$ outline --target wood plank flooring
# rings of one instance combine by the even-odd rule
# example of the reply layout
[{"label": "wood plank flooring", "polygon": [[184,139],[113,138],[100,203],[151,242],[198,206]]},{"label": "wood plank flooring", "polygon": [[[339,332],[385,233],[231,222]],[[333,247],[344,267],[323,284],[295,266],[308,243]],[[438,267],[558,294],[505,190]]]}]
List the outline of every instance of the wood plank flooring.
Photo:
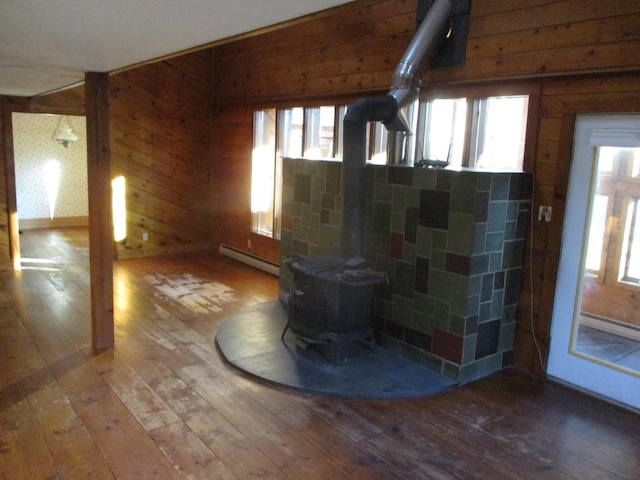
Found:
[{"label": "wood plank flooring", "polygon": [[277,279],[226,259],[191,255],[118,261],[114,265],[116,348],[96,355],[91,349],[87,230],[74,228],[26,231],[21,235],[24,270],[0,273],[0,470],[5,479],[339,479],[640,479],[640,416],[553,383],[534,380],[515,371],[505,371],[445,394],[413,400],[373,401],[335,398],[306,394],[255,381],[226,364],[214,345],[216,329],[228,314],[277,297]]}]

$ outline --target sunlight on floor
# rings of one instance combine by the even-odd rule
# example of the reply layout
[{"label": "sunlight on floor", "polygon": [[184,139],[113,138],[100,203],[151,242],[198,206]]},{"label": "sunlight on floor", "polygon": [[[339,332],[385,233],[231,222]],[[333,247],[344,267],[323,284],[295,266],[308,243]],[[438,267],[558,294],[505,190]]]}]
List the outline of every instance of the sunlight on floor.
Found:
[{"label": "sunlight on floor", "polygon": [[28,270],[51,271],[59,271],[56,260],[46,259],[33,258],[29,258],[21,257],[20,260],[21,265],[20,266],[21,270]]},{"label": "sunlight on floor", "polygon": [[178,276],[146,275],[145,279],[149,285],[153,287],[156,295],[164,300],[169,300],[177,303],[181,306],[196,314],[216,313],[224,311],[222,306],[236,300],[236,291],[224,284],[200,279],[189,274]]}]

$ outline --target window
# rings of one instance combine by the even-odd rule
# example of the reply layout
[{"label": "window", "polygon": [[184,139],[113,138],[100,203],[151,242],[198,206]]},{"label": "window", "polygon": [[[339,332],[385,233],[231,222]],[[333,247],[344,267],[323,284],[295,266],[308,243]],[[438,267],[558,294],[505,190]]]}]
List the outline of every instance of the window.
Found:
[{"label": "window", "polygon": [[420,123],[417,132],[417,142],[418,150],[415,157],[419,160],[423,159],[447,161],[453,166],[463,166],[463,158],[467,111],[467,99],[438,99],[421,103],[419,110]]},{"label": "window", "polygon": [[609,201],[608,195],[595,194],[593,200],[590,228],[589,231],[588,246],[586,258],[586,269],[592,273],[601,271],[602,263],[602,254],[605,242],[606,227]]},{"label": "window", "polygon": [[254,142],[252,156],[252,177],[251,194],[252,228],[253,232],[268,236],[274,236],[274,225],[278,217],[274,200],[275,196],[276,160],[276,112],[273,108],[268,110],[261,110],[254,113]]},{"label": "window", "polygon": [[603,147],[597,148],[595,179],[595,189],[590,213],[588,246],[586,260],[586,267],[591,275],[600,283],[609,286],[621,286],[625,288],[640,288],[640,148]]},{"label": "window", "polygon": [[302,155],[304,115],[304,109],[300,107],[295,108],[278,110],[279,127],[278,131],[279,133],[278,144],[283,157],[297,157]]},{"label": "window", "polygon": [[523,165],[526,128],[526,121],[528,106],[528,96],[512,96],[508,97],[493,97],[478,99],[474,102],[474,113],[471,138],[471,145],[468,166],[484,169],[503,170],[521,170]]},{"label": "window", "polygon": [[375,164],[386,164],[387,156],[387,144],[388,136],[386,128],[381,122],[374,122],[369,125],[367,133],[367,143],[369,147],[368,161]]},{"label": "window", "polygon": [[622,175],[625,188],[620,189],[625,191],[623,203],[626,207],[623,218],[623,228],[620,267],[620,280],[640,287],[640,148],[631,148],[627,149],[621,149],[620,156]]},{"label": "window", "polygon": [[316,159],[340,158],[341,154],[341,134],[342,120],[346,111],[346,106],[334,106],[300,107],[258,110],[254,112],[254,145],[252,157],[252,183],[251,190],[252,232],[278,239],[280,238],[280,217],[282,178],[282,157],[302,157]]},{"label": "window", "polygon": [[640,198],[636,197],[629,200],[625,235],[624,236],[625,245],[623,249],[623,265],[621,273],[621,280],[629,282],[640,283]]},{"label": "window", "polygon": [[[455,167],[471,167],[490,170],[522,170],[523,166],[528,107],[528,95],[513,96],[461,98],[421,99],[409,108],[408,117],[415,134],[410,134],[400,143],[399,135],[387,135],[385,130],[379,123],[369,131],[370,153],[369,160],[375,163],[387,163],[387,150],[391,151],[395,157],[403,159],[402,164],[412,164],[421,160],[431,160],[444,161]],[[391,138],[394,144],[389,145],[385,137]]]},{"label": "window", "polygon": [[336,109],[332,106],[320,106],[322,107],[307,108],[305,111],[305,120],[304,157],[308,158],[323,159],[334,158],[336,150],[335,145],[335,137]]},{"label": "window", "polygon": [[[412,164],[423,159],[445,161],[455,167],[472,167],[496,170],[522,170],[528,109],[528,96],[517,96],[422,99],[404,109],[412,133],[389,133],[381,122],[371,122],[367,131],[368,162],[386,165],[389,152],[403,164]],[[252,232],[278,239],[280,235],[281,170],[283,157],[301,157],[313,159],[342,159],[342,121],[347,109],[346,105],[323,105],[317,106],[257,110],[254,114],[254,146],[252,160],[252,186],[251,190]]]}]

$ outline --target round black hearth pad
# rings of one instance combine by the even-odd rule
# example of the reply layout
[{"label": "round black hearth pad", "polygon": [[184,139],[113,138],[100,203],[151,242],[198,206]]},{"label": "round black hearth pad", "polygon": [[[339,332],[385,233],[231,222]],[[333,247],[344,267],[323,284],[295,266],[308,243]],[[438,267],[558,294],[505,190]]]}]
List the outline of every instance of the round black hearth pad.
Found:
[{"label": "round black hearth pad", "polygon": [[252,375],[271,382],[307,392],[350,398],[383,399],[412,398],[433,395],[454,387],[457,383],[393,352],[366,342],[351,342],[341,347],[336,354],[327,355],[327,347],[304,344],[290,330],[281,338],[287,319],[286,308],[279,300],[260,304],[235,314],[226,319],[217,332],[216,341],[225,359],[234,366]]}]

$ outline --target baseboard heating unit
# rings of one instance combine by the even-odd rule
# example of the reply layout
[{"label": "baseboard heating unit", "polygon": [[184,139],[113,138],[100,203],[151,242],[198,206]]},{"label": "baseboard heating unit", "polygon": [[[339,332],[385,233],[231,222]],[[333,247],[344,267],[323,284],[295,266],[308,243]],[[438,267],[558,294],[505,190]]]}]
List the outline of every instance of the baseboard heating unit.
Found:
[{"label": "baseboard heating unit", "polygon": [[233,259],[266,272],[275,276],[279,276],[279,265],[273,262],[242,251],[225,244],[221,244],[219,248],[219,255]]}]

